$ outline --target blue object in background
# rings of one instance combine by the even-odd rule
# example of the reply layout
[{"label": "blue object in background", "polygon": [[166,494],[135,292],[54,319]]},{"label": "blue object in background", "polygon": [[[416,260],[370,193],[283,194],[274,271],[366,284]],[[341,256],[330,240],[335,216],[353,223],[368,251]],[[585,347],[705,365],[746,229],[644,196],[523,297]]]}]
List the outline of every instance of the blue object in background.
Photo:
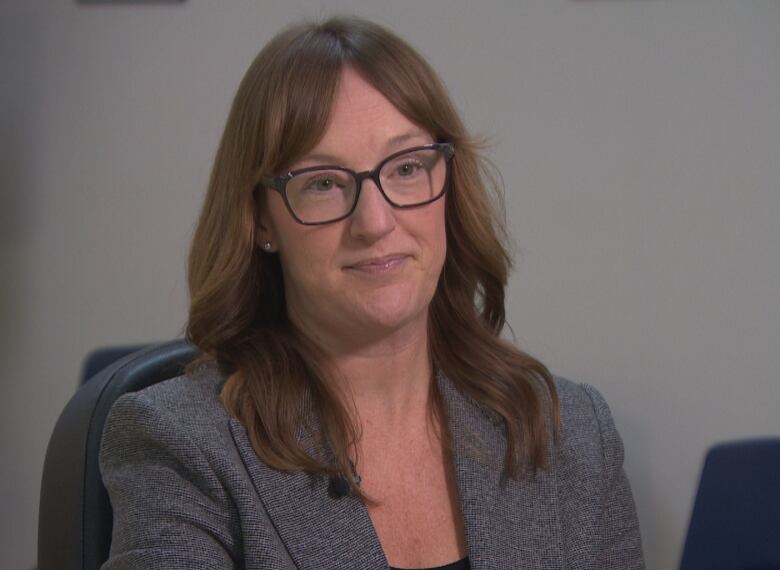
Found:
[{"label": "blue object in background", "polygon": [[732,570],[780,570],[780,437],[724,443],[711,448],[706,457],[692,514],[680,568],[682,570]]}]

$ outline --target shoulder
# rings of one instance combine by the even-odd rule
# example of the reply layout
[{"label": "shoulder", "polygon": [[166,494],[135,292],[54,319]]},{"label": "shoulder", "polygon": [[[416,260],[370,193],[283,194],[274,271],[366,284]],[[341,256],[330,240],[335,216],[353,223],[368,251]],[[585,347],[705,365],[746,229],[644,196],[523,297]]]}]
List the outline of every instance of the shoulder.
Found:
[{"label": "shoulder", "polygon": [[218,399],[225,378],[215,363],[205,363],[189,373],[157,383],[137,392],[127,394],[122,398],[133,397],[141,398],[154,403],[163,408],[174,407],[179,410],[182,406],[188,408],[194,406],[201,407],[214,405]]},{"label": "shoulder", "polygon": [[101,458],[104,463],[112,459],[123,459],[129,455],[163,448],[181,453],[186,449],[193,453],[222,448],[229,437],[229,416],[220,398],[224,378],[215,365],[204,365],[189,374],[164,381],[139,391],[125,394],[114,403],[105,423],[101,448]]},{"label": "shoulder", "polygon": [[617,479],[624,477],[623,469],[624,451],[622,440],[615,426],[610,409],[601,393],[591,385],[573,382],[564,378],[555,377],[560,405],[560,424],[558,444],[554,453],[554,462],[560,499],[575,509],[588,508],[595,505],[591,499],[601,497]]},{"label": "shoulder", "polygon": [[609,406],[599,391],[591,385],[583,383],[577,383],[567,379],[555,376],[555,383],[560,405],[561,427],[562,435],[577,438],[599,436],[604,436],[615,430],[614,423]]},{"label": "shoulder", "polygon": [[240,558],[241,541],[239,515],[236,506],[238,500],[247,501],[248,493],[239,472],[229,428],[229,417],[220,400],[222,378],[216,369],[201,368],[192,373],[156,384],[143,390],[125,394],[115,402],[105,423],[99,458],[102,480],[110,497],[114,518],[110,568],[142,568],[173,560],[190,567],[200,567],[207,558],[212,567],[233,567],[233,561]]},{"label": "shoulder", "polygon": [[[204,492],[214,502],[229,506],[230,502],[225,484],[237,468],[230,429],[230,416],[222,404],[220,394],[223,378],[216,367],[200,367],[192,373],[161,382],[139,391],[125,394],[114,403],[105,422],[99,457],[100,471],[113,502],[140,500],[143,496],[149,500],[173,492],[194,496]],[[223,518],[231,514],[228,507],[219,510]]]},{"label": "shoulder", "polygon": [[559,510],[562,514],[562,539],[567,551],[580,553],[585,558],[590,556],[599,562],[593,567],[605,568],[638,569],[644,568],[640,532],[630,485],[623,468],[624,450],[621,438],[616,428],[608,405],[598,390],[587,384],[580,384],[561,378],[555,378],[560,402],[560,428],[558,445],[554,457],[554,468]]},{"label": "shoulder", "polygon": [[560,405],[560,451],[565,459],[572,459],[575,454],[580,462],[589,462],[596,466],[607,469],[622,465],[623,459],[623,445],[614,423],[610,409],[605,399],[596,388],[588,384],[582,384],[560,377],[554,377]]},{"label": "shoulder", "polygon": [[150,414],[161,418],[176,417],[184,424],[206,423],[224,420],[228,417],[220,398],[224,377],[215,365],[207,364],[190,373],[155,384],[139,391],[125,394],[114,403],[109,418],[112,423],[131,412],[138,415],[137,419],[142,419]]}]

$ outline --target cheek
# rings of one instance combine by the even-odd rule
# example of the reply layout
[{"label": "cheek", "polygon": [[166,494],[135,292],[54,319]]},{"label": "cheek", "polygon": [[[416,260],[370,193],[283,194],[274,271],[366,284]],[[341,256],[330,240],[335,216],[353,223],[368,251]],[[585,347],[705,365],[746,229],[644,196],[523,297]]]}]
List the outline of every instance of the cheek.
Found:
[{"label": "cheek", "polygon": [[444,200],[441,200],[441,204],[437,203],[437,207],[432,213],[431,219],[429,219],[426,227],[430,228],[427,237],[432,254],[432,258],[431,262],[437,274],[441,271],[447,251],[447,236],[444,212]]},{"label": "cheek", "polygon": [[300,225],[294,232],[283,234],[280,239],[280,246],[279,255],[287,288],[302,291],[307,291],[309,296],[314,291],[322,290],[333,278],[333,253],[336,247],[333,237],[327,232],[314,230]]}]

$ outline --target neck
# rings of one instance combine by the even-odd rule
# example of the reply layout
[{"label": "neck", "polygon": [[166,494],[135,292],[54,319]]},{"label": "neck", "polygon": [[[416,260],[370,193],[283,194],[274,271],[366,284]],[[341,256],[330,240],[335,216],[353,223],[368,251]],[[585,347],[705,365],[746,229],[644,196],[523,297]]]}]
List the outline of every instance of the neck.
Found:
[{"label": "neck", "polygon": [[432,368],[428,352],[427,336],[422,334],[422,338],[401,345],[387,346],[373,346],[361,351],[340,354],[333,358],[338,374],[345,385],[345,391],[353,401],[364,426],[374,421],[379,422],[388,427],[392,427],[413,419],[428,408]]},{"label": "neck", "polygon": [[356,418],[363,432],[374,431],[374,426],[381,426],[384,433],[401,435],[411,426],[417,427],[428,418],[430,405],[430,386],[432,379],[432,366],[428,350],[427,318],[420,318],[385,334],[364,334],[359,337],[345,338],[338,335],[318,335],[313,327],[306,329],[311,338],[326,354],[335,370],[335,380],[339,382],[349,410],[357,414]]},{"label": "neck", "polygon": [[377,459],[376,454],[385,458],[406,456],[409,446],[421,449],[436,449],[439,433],[431,411],[431,395],[432,369],[425,336],[418,342],[412,342],[399,346],[376,346],[364,351],[342,354],[334,359],[338,376],[344,385],[348,408],[354,415],[359,428],[360,439],[356,443],[354,460],[361,475],[371,477],[372,471],[365,465],[382,465],[383,459]]}]

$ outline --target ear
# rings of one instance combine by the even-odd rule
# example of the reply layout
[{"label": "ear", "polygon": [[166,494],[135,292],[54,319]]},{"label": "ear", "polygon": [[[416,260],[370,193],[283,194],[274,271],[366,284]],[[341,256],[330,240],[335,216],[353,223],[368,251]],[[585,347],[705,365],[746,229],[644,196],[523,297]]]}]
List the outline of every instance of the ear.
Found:
[{"label": "ear", "polygon": [[274,253],[277,249],[277,244],[275,240],[275,233],[268,209],[262,197],[259,197],[259,202],[256,206],[255,211],[255,243],[258,248],[267,253]]},{"label": "ear", "polygon": [[274,243],[273,233],[270,229],[268,224],[261,220],[256,224],[255,239],[256,246],[266,251],[268,251],[267,243]]}]

